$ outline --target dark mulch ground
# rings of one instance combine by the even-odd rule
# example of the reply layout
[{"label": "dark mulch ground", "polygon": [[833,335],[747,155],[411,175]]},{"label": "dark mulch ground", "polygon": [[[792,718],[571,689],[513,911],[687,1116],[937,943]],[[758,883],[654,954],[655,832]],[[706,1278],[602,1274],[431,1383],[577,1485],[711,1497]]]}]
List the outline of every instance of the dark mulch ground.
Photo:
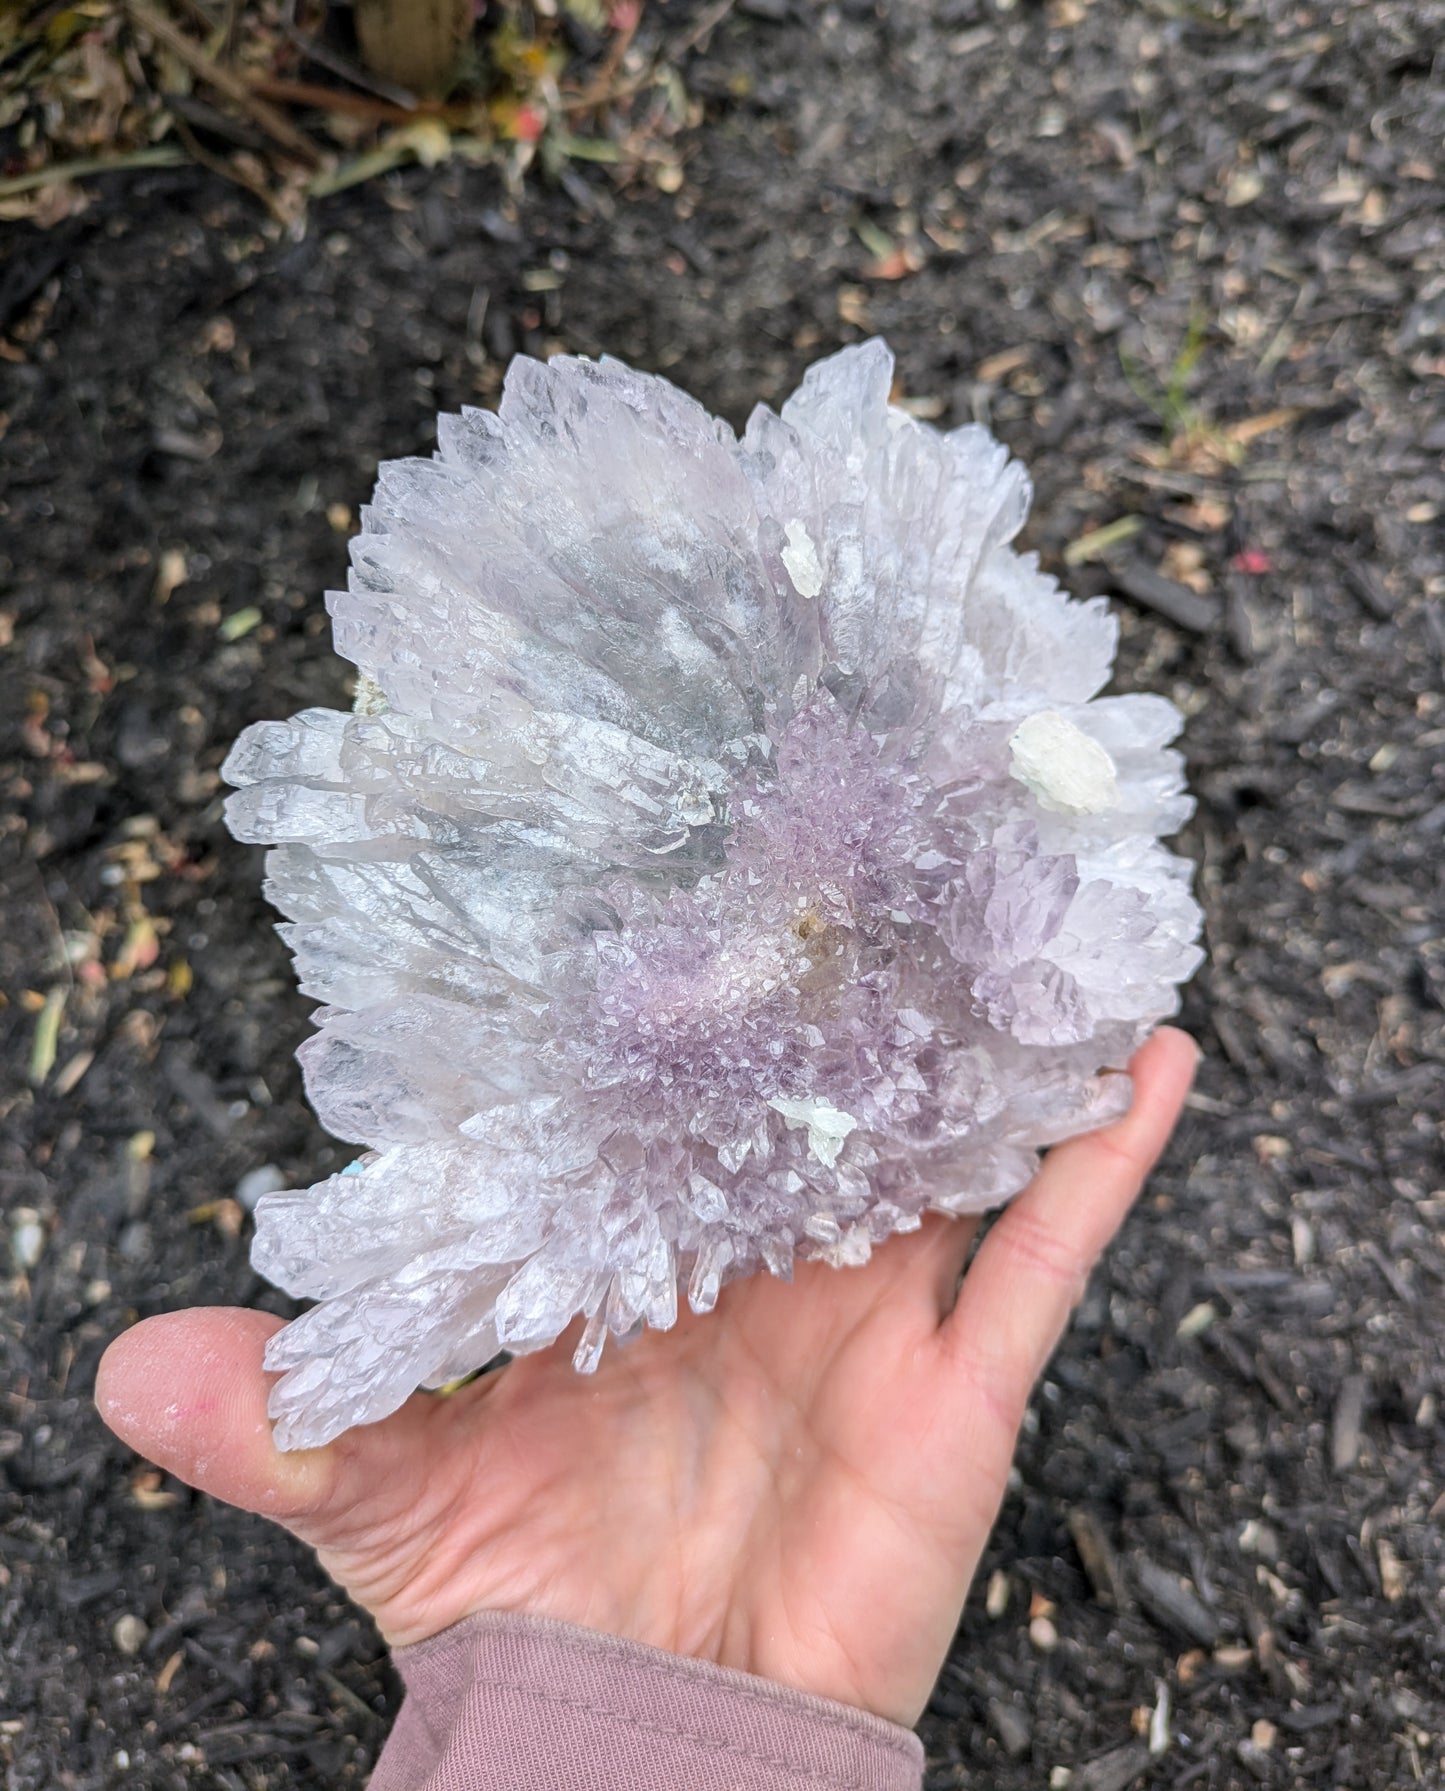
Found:
[{"label": "dark mulch ground", "polygon": [[[1200,864],[1212,956],[1185,1009],[1208,1054],[1189,1120],[1037,1399],[1014,1490],[925,1728],[934,1787],[1355,1786],[1443,1782],[1442,1475],[1445,979],[1440,867],[1445,823],[1445,442],[1440,5],[1153,4],[751,4],[727,19],[683,72],[706,106],[681,191],[505,196],[487,171],[419,173],[327,203],[302,242],[268,241],[238,194],[190,171],[116,185],[57,233],[11,232],[0,277],[13,333],[0,373],[4,411],[4,830],[3,1032],[17,1075],[3,1107],[7,1259],[0,1303],[0,1750],[14,1787],[289,1787],[359,1783],[384,1735],[396,1688],[374,1636],[285,1538],[144,1472],[93,1417],[88,1393],[103,1344],[136,1316],[196,1301],[277,1302],[250,1272],[232,1191],[260,1165],[304,1183],[343,1159],[302,1107],[291,1053],[307,1022],[259,894],[259,859],[223,834],[216,766],[246,721],[346,697],[319,596],[343,576],[345,529],[381,458],[427,448],[435,409],[490,396],[514,350],[606,349],[672,375],[736,420],[831,346],[877,329],[898,349],[903,390],[947,423],[982,417],[1033,466],[1040,494],[1030,539],[1056,567],[1067,544],[1124,516],[1139,532],[1070,575],[1077,588],[1127,590],[1122,685],[1162,689],[1185,707],[1200,813],[1185,842]],[[64,994],[53,1067],[31,1090],[25,1064]]]}]

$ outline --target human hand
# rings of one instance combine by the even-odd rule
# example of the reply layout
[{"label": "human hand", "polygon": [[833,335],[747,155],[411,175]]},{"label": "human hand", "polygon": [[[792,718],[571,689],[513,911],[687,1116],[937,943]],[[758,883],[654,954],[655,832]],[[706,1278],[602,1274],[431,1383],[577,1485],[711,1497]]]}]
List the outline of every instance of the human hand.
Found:
[{"label": "human hand", "polygon": [[106,1422],[139,1453],[215,1496],[274,1519],[315,1548],[322,1563],[397,1645],[423,1640],[476,1611],[526,1611],[742,1670],[910,1724],[925,1706],[998,1509],[1026,1404],[1100,1253],[1113,1236],[1177,1120],[1198,1054],[1187,1036],[1166,1027],[1133,1060],[1134,1106],[1122,1121],[1053,1149],[1032,1185],[994,1223],[959,1285],[978,1222],[929,1218],[920,1232],[888,1241],[861,1270],[801,1264],[790,1288],[763,1274],[725,1288],[715,1312],[605,1353],[595,1376],[576,1374],[568,1337],[442,1398],[418,1394],[388,1420],[349,1432],[323,1449],[281,1455],[271,1443],[262,1352],[281,1320],[258,1312],[212,1307],[148,1319],[112,1343],[99,1368],[96,1401]]}]

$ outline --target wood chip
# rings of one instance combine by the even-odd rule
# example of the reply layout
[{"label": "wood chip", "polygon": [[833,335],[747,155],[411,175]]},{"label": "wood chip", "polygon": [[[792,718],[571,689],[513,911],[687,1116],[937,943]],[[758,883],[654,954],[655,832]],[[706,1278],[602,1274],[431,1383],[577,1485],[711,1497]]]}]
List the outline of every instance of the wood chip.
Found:
[{"label": "wood chip", "polygon": [[1316,1706],[1298,1708],[1282,1712],[1279,1725],[1291,1734],[1306,1734],[1320,1728],[1333,1726],[1341,1720],[1344,1714],[1344,1705],[1336,1700]]},{"label": "wood chip", "polygon": [[52,1086],[52,1092],[58,1096],[67,1095],[75,1088],[94,1062],[95,1054],[93,1050],[83,1050],[70,1059],[56,1077]]},{"label": "wood chip", "polygon": [[1276,1696],[1285,1697],[1289,1695],[1290,1681],[1271,1626],[1259,1610],[1251,1605],[1245,1615],[1256,1661],[1269,1686]]},{"label": "wood chip", "polygon": [[1021,345],[992,355],[978,365],[975,377],[983,383],[995,383],[1009,373],[1027,364],[1032,352],[1029,346]]},{"label": "wood chip", "polygon": [[1121,593],[1178,627],[1192,633],[1208,633],[1216,627],[1220,614],[1220,604],[1167,577],[1140,561],[1129,562],[1113,574],[1114,583]]},{"label": "wood chip", "polygon": [[1377,1541],[1376,1550],[1383,1592],[1387,1602],[1398,1603],[1404,1598],[1407,1587],[1406,1574],[1402,1563],[1389,1539],[1382,1537]]},{"label": "wood chip", "polygon": [[1343,1474],[1352,1468],[1358,1460],[1362,1435],[1362,1424],[1369,1383],[1363,1375],[1351,1375],[1342,1382],[1334,1408],[1331,1433],[1331,1463],[1335,1474]]},{"label": "wood chip", "polygon": [[168,1509],[176,1504],[179,1495],[173,1490],[165,1488],[163,1484],[164,1477],[160,1470],[145,1467],[132,1476],[130,1494],[133,1503],[142,1511],[153,1512]]},{"label": "wood chip", "polygon": [[1079,1768],[1069,1782],[1069,1791],[1126,1791],[1137,1782],[1149,1766],[1151,1758],[1147,1746],[1142,1743],[1131,1743],[1098,1757]]},{"label": "wood chip", "polygon": [[1070,1534],[1098,1603],[1106,1610],[1117,1611],[1129,1610],[1132,1602],[1115,1552],[1103,1525],[1093,1513],[1081,1506],[1068,1511],[1067,1522]]},{"label": "wood chip", "polygon": [[1381,574],[1373,567],[1355,564],[1345,567],[1342,580],[1373,620],[1388,621],[1394,616],[1395,604]]},{"label": "wood chip", "polygon": [[1140,1603],[1155,1620],[1201,1646],[1212,1646],[1220,1636],[1220,1623],[1193,1589],[1172,1572],[1142,1554],[1131,1558],[1131,1574]]},{"label": "wood chip", "polygon": [[1012,1759],[1018,1759],[1028,1753],[1032,1744],[1032,1726],[1027,1714],[1019,1708],[998,1698],[990,1698],[987,1706],[990,1723],[1006,1753]]}]

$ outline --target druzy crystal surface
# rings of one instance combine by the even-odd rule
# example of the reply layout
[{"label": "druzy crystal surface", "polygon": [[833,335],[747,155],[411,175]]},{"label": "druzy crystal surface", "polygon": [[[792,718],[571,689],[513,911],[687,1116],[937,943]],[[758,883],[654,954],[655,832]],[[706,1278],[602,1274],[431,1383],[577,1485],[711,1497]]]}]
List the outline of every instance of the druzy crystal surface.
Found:
[{"label": "druzy crystal surface", "polygon": [[757,408],[740,439],[674,386],[611,361],[514,362],[497,412],[441,418],[437,456],[385,465],[353,550],[349,590],[331,595],[336,646],[363,674],[356,713],[317,709],[248,728],[227,760],[228,822],[239,839],[271,844],[268,885],[320,1028],[300,1051],[310,1098],[327,1128],[370,1149],[349,1173],[260,1200],[253,1262],[286,1291],[318,1301],[269,1346],[278,1444],[309,1447],[508,1352],[542,1349],[577,1320],[576,1366],[594,1368],[607,1335],[673,1324],[681,1297],[706,1312],[730,1279],[812,1258],[853,1265],[930,1210],[956,1215],[997,1205],[1028,1182],[1040,1147],[1100,1124],[1128,1105],[1122,1066],[1199,960],[1188,866],[1158,843],[1186,819],[1175,709],[1156,695],[1104,696],[1117,634],[1104,602],[1074,603],[1011,543],[1027,512],[1027,476],[981,427],[938,433],[889,404],[892,356],[875,341],[817,364],[779,414]]}]

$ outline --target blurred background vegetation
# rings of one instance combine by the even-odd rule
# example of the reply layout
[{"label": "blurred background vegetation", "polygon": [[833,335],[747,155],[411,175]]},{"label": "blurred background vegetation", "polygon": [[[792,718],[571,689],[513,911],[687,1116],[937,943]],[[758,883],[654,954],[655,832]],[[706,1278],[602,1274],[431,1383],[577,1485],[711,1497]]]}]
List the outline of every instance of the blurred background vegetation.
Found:
[{"label": "blurred background vegetation", "polygon": [[670,142],[689,121],[689,100],[674,65],[730,11],[731,0],[690,10],[674,3],[667,24],[643,0],[139,0],[0,0],[0,218],[51,226],[85,209],[90,181],[102,174],[196,162],[249,190],[280,225],[299,233],[310,201],[414,162],[433,167],[450,159],[496,163],[515,182],[534,164],[566,186],[576,162],[608,163],[627,181],[641,172],[663,188],[682,183]]}]

